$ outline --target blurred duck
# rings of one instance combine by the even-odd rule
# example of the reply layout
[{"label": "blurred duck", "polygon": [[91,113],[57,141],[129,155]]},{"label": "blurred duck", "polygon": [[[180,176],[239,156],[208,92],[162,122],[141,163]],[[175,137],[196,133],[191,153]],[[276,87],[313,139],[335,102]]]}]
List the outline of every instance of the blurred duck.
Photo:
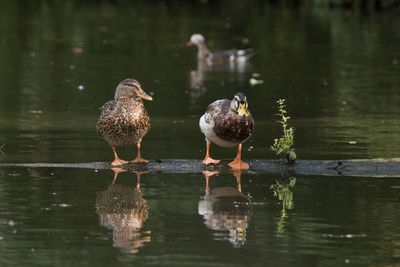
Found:
[{"label": "blurred duck", "polygon": [[198,51],[197,56],[198,60],[206,60],[207,63],[211,65],[214,64],[222,64],[228,62],[242,62],[247,60],[255,54],[255,50],[251,48],[246,49],[242,50],[238,49],[234,49],[211,51],[208,50],[206,45],[204,36],[200,34],[193,34],[190,39],[190,41],[186,44],[189,46],[197,45]]},{"label": "blurred duck", "polygon": [[249,165],[241,160],[241,153],[242,145],[251,135],[254,129],[254,121],[248,107],[246,96],[240,92],[235,94],[234,98],[231,100],[224,99],[215,101],[209,105],[204,115],[200,119],[199,124],[201,131],[206,136],[206,145],[207,149],[205,158],[203,161],[204,164],[218,164],[221,160],[215,160],[210,157],[209,151],[211,143],[224,147],[231,147],[238,146],[237,157],[228,165],[234,169],[249,169]]},{"label": "blurred duck", "polygon": [[141,162],[148,162],[148,160],[142,159],[140,151],[140,145],[143,137],[146,135],[150,128],[150,119],[144,106],[143,99],[148,100],[152,100],[152,97],[144,92],[139,82],[134,79],[124,79],[116,88],[114,100],[109,101],[101,107],[101,113],[96,126],[97,132],[99,136],[110,144],[113,150],[115,159],[111,164],[113,166],[121,165],[129,163],[129,162],[119,158],[117,154],[116,147],[124,146],[133,144],[137,144],[137,158],[130,162],[134,163]]}]

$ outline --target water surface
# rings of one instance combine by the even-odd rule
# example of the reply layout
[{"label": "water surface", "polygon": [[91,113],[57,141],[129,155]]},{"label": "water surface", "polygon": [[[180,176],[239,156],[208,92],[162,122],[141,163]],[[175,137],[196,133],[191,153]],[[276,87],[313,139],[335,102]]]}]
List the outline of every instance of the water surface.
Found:
[{"label": "water surface", "polygon": [[[399,182],[395,179],[383,179],[297,176],[295,186],[289,186],[288,178],[264,174],[241,174],[241,193],[240,194],[236,177],[229,173],[212,176],[209,181],[209,193],[207,194],[205,177],[201,174],[141,174],[139,190],[135,173],[120,173],[115,185],[111,185],[113,178],[113,171],[30,169],[2,169],[0,198],[7,200],[1,203],[0,245],[5,252],[1,263],[26,264],[33,262],[44,264],[121,264],[125,263],[167,265],[185,264],[213,266],[223,264],[238,265],[247,264],[258,265],[306,265],[383,264],[398,263],[400,230],[397,223],[399,219]],[[292,203],[285,207],[269,187],[278,183],[282,185],[292,194]],[[220,190],[219,198],[211,199],[216,190]]]}]

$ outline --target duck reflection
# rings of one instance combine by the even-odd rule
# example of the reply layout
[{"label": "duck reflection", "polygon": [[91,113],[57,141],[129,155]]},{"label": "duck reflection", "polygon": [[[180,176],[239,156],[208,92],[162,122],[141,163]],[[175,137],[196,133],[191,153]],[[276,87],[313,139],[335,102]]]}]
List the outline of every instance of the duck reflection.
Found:
[{"label": "duck reflection", "polygon": [[207,69],[207,63],[203,60],[198,60],[197,63],[197,69],[195,70],[191,70],[189,73],[189,80],[190,88],[193,89],[190,93],[193,98],[196,98],[206,91],[204,84],[205,77]]},{"label": "duck reflection", "polygon": [[252,205],[250,199],[243,195],[241,191],[241,173],[238,171],[233,173],[237,180],[237,188],[229,187],[220,187],[210,190],[209,183],[209,178],[213,175],[219,173],[216,171],[204,171],[203,173],[206,179],[206,194],[198,204],[198,213],[203,216],[205,225],[210,229],[217,231],[229,231],[227,236],[220,232],[215,233],[214,236],[216,240],[229,240],[235,247],[239,247],[245,243],[246,239],[246,230],[248,227],[252,214]]},{"label": "duck reflection", "polygon": [[126,171],[119,168],[111,168],[114,172],[114,178],[112,183],[105,191],[97,192],[96,205],[96,210],[99,216],[99,221],[100,225],[113,230],[113,246],[119,248],[125,253],[137,253],[139,248],[143,246],[146,243],[151,241],[149,233],[142,233],[141,230],[143,223],[147,220],[149,212],[149,203],[144,199],[140,189],[140,177],[143,172],[136,172],[137,176],[137,183],[135,187],[121,184],[116,184],[116,180],[119,173]]},{"label": "duck reflection", "polygon": [[[252,69],[252,65],[248,62],[236,62],[232,61],[224,62],[221,64],[212,64],[208,63],[205,59],[197,59],[197,70],[189,70],[189,86],[191,90],[189,92],[191,100],[197,99],[207,91],[205,84],[207,77],[211,72],[230,73],[230,75],[224,77],[228,78],[228,82],[235,83],[245,83],[249,76]],[[226,81],[222,80],[220,82],[222,86]]]}]

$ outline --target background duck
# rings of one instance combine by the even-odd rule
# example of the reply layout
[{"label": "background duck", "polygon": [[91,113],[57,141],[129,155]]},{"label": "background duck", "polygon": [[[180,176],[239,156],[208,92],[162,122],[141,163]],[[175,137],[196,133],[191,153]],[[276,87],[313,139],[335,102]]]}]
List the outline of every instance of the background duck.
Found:
[{"label": "background duck", "polygon": [[245,61],[251,57],[255,54],[255,50],[253,48],[243,49],[245,50],[239,49],[232,49],[212,51],[212,52],[208,50],[205,41],[205,37],[201,34],[193,34],[190,39],[190,41],[186,44],[189,46],[197,45],[198,51],[197,56],[198,60],[206,60],[207,63],[211,65],[214,64],[222,64],[228,62],[240,62]]},{"label": "background duck", "polygon": [[240,92],[235,94],[234,98],[231,100],[224,99],[215,101],[209,105],[204,115],[200,119],[199,124],[201,131],[206,136],[207,149],[205,158],[202,162],[207,165],[212,163],[216,164],[220,162],[220,160],[215,160],[210,157],[209,152],[211,142],[222,147],[231,147],[238,146],[237,157],[228,165],[235,169],[249,169],[249,165],[241,160],[241,153],[242,145],[251,135],[254,129],[254,121],[250,112],[248,109],[248,105],[246,97],[243,93]]},{"label": "background duck", "polygon": [[98,121],[96,127],[98,135],[112,146],[115,159],[111,164],[113,166],[126,164],[129,162],[119,158],[116,151],[116,147],[134,144],[137,144],[137,158],[130,162],[149,162],[141,157],[140,146],[142,139],[150,129],[150,119],[146,110],[142,99],[148,100],[152,100],[152,97],[145,93],[141,87],[140,83],[134,79],[124,79],[116,88],[114,100],[109,101],[101,107],[101,113]]}]

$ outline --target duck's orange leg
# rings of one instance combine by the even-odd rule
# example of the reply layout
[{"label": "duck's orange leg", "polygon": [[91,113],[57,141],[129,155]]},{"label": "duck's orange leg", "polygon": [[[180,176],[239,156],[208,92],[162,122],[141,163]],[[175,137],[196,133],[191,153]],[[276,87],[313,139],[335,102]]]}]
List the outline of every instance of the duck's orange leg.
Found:
[{"label": "duck's orange leg", "polygon": [[212,164],[217,164],[221,161],[219,160],[215,160],[210,157],[209,153],[211,142],[207,140],[206,141],[207,143],[206,148],[207,146],[206,155],[203,161],[203,164],[207,165]]},{"label": "duck's orange leg", "polygon": [[135,163],[146,163],[149,161],[147,160],[142,158],[141,156],[140,147],[141,149],[141,144],[139,141],[137,144],[137,157],[133,160],[130,162]]},{"label": "duck's orange leg", "polygon": [[119,158],[116,151],[116,147],[114,146],[112,146],[112,149],[114,154],[115,160],[110,164],[113,166],[117,166],[127,164],[130,162],[121,159]]},{"label": "duck's orange leg", "polygon": [[235,159],[230,163],[228,165],[233,169],[239,170],[244,169],[246,170],[249,169],[249,164],[246,163],[241,160],[241,153],[242,145],[240,144],[239,143],[237,155]]}]

